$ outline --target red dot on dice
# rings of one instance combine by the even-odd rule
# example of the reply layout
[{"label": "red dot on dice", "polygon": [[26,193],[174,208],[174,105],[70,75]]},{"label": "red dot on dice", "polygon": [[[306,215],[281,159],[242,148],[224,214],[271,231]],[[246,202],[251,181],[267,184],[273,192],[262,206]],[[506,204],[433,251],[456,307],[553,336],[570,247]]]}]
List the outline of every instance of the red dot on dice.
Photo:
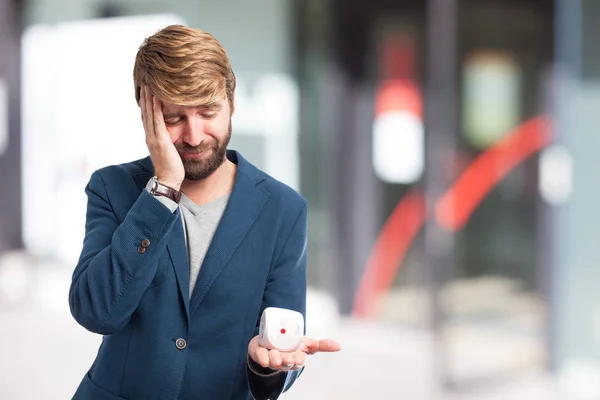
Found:
[{"label": "red dot on dice", "polygon": [[286,332],[286,330],[282,328],[281,330],[281,334],[285,334]]}]

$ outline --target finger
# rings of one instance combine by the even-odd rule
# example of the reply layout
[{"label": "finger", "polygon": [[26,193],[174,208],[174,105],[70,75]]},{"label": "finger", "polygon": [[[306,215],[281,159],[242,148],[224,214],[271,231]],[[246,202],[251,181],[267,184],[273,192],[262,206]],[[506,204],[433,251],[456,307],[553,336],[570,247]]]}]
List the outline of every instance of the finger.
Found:
[{"label": "finger", "polygon": [[307,354],[314,354],[320,352],[336,352],[341,350],[341,345],[334,341],[329,339],[319,340],[315,340],[306,338],[304,343],[307,348]]},{"label": "finger", "polygon": [[152,133],[154,136],[154,119],[153,98],[154,96],[150,89],[147,86],[146,91],[146,110],[147,122],[149,130],[149,133]]},{"label": "finger", "polygon": [[157,136],[161,134],[166,130],[166,126],[164,121],[164,117],[162,111],[161,105],[158,99],[153,95],[152,100],[154,128],[154,132]]},{"label": "finger", "polygon": [[248,349],[248,354],[255,362],[264,367],[268,367],[270,362],[268,353],[268,349],[265,348],[259,345],[258,336],[256,336],[249,342]]},{"label": "finger", "polygon": [[253,359],[260,365],[263,367],[269,367],[270,363],[269,351],[266,348],[258,346],[255,351]]},{"label": "finger", "polygon": [[294,353],[291,353],[281,352],[280,355],[282,359],[282,365],[291,368],[294,364],[295,366]]},{"label": "finger", "polygon": [[150,92],[148,89],[147,85],[143,85],[143,96],[141,101],[142,105],[142,110],[144,127],[147,139],[149,139],[153,136],[152,127],[151,109],[149,106],[149,98]]},{"label": "finger", "polygon": [[153,99],[154,95],[148,87],[146,87],[146,111],[148,131],[152,138],[156,137],[155,136],[154,114],[153,103]]},{"label": "finger", "polygon": [[305,353],[302,351],[296,351],[294,355],[294,361],[295,367],[292,369],[299,369],[303,367],[305,363],[306,357],[306,353]]},{"label": "finger", "polygon": [[146,109],[148,113],[147,115],[150,115],[151,107],[151,99],[152,93],[148,85],[144,85],[145,91],[144,89],[145,97],[145,103]]},{"label": "finger", "polygon": [[270,368],[275,369],[281,369],[282,363],[282,358],[278,350],[270,350],[269,352],[270,364]]},{"label": "finger", "polygon": [[147,85],[143,85],[143,95],[142,100],[143,104],[144,112],[146,118],[146,120],[149,115],[148,100],[149,91]]}]

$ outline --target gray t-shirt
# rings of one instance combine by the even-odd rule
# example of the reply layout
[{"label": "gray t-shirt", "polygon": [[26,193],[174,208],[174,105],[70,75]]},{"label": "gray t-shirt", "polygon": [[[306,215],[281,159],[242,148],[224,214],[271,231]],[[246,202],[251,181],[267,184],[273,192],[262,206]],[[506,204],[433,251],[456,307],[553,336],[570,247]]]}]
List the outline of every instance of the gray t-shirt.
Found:
[{"label": "gray t-shirt", "polygon": [[179,204],[162,195],[154,197],[173,212],[180,208],[185,232],[186,244],[188,251],[190,285],[189,290],[190,300],[203,261],[227,204],[229,199],[229,195],[222,196],[208,203],[199,206],[186,196],[183,192]]},{"label": "gray t-shirt", "polygon": [[201,266],[229,199],[229,195],[223,196],[200,206],[196,204],[184,194],[182,194],[179,205],[182,215],[188,253],[188,257],[190,264],[189,269],[190,284],[189,293],[191,297]]}]

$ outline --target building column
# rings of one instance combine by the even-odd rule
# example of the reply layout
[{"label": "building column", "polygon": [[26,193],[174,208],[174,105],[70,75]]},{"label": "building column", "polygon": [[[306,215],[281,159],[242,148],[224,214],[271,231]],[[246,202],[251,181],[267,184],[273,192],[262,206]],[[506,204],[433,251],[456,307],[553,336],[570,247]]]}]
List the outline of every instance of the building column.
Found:
[{"label": "building column", "polygon": [[433,217],[434,202],[441,197],[450,185],[449,178],[446,172],[451,164],[456,150],[456,134],[458,127],[457,46],[458,32],[458,13],[457,0],[429,0],[427,4],[427,65],[425,109],[425,175],[423,183],[426,199],[426,207],[428,211],[428,218],[425,224],[425,246],[426,258],[424,267],[426,268],[430,298],[430,322],[435,340],[435,372],[438,384],[445,389],[451,384],[448,366],[448,350],[443,339],[443,332],[445,317],[439,297],[440,291],[452,272],[451,267],[454,262],[454,233],[442,230]]},{"label": "building column", "polygon": [[549,299],[550,303],[550,364],[558,379],[560,390],[567,399],[600,399],[600,173],[600,61],[600,47],[597,42],[600,35],[600,0],[556,0],[556,67],[554,99],[554,116],[557,144],[568,151],[572,162],[563,163],[562,168],[568,168],[572,164],[571,182],[567,182],[572,189],[569,196],[562,202],[551,206],[552,234],[548,250],[552,253]]},{"label": "building column", "polygon": [[20,72],[22,20],[23,1],[17,0],[0,0],[0,252],[10,250],[22,248],[21,187],[21,166],[20,121],[21,117],[20,104],[21,70]]}]

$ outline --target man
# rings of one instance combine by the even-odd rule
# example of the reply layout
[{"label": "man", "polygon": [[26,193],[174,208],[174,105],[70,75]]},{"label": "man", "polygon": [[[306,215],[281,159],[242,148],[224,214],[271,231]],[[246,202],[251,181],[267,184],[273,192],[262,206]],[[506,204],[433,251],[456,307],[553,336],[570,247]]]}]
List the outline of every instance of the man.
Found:
[{"label": "man", "polygon": [[134,70],[135,93],[141,112],[150,157],[126,164],[104,168],[94,172],[86,188],[88,200],[85,238],[81,255],[73,275],[69,298],[72,315],[86,329],[104,335],[96,360],[81,383],[73,399],[98,400],[121,399],[168,400],[275,399],[292,385],[303,369],[306,355],[322,351],[339,351],[340,345],[330,340],[317,341],[306,338],[297,350],[285,353],[260,347],[256,329],[263,310],[271,306],[295,310],[305,315],[307,202],[296,192],[252,166],[237,152],[227,150],[231,132],[231,118],[234,108],[235,77],[224,49],[211,34],[181,26],[169,26],[145,40],[137,53]]}]

